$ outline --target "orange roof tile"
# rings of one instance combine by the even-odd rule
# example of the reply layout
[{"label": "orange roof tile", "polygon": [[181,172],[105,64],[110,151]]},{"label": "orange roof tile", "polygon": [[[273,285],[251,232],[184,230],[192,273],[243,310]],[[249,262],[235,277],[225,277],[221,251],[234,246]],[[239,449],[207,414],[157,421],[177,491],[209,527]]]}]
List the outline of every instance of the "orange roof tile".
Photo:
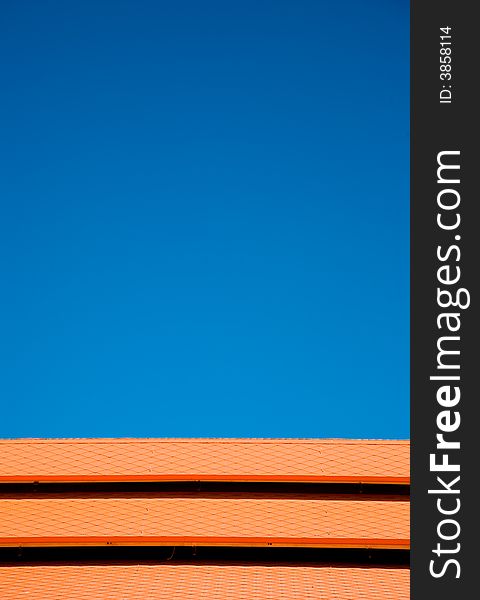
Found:
[{"label": "orange roof tile", "polygon": [[19,439],[15,440],[0,440],[0,482],[21,482],[168,481],[202,480],[207,481],[318,482],[409,483],[409,441],[295,439],[65,439],[59,440],[37,439]]},{"label": "orange roof tile", "polygon": [[27,545],[102,545],[107,544],[130,545],[256,545],[289,546],[409,548],[409,501],[403,497],[356,495],[258,494],[136,493],[111,493],[104,495],[86,493],[81,495],[61,494],[21,494],[14,496],[0,493],[0,545],[8,546]]},{"label": "orange roof tile", "polygon": [[4,600],[19,600],[24,597],[33,600],[90,600],[111,598],[129,600],[143,600],[147,598],[162,600],[196,600],[207,597],[211,600],[223,600],[232,598],[236,600],[333,600],[407,600],[409,596],[409,570],[399,568],[367,568],[351,567],[236,565],[160,564],[118,565],[58,565],[12,566],[0,567],[0,597]]}]

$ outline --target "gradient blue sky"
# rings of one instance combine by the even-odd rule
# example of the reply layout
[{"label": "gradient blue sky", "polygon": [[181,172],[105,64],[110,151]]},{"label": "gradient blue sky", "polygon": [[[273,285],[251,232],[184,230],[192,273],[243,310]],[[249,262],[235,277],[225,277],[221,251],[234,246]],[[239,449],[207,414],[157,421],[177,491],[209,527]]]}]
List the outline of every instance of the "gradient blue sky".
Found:
[{"label": "gradient blue sky", "polygon": [[408,76],[409,14],[407,1],[235,0],[6,1],[1,2],[0,51],[3,58],[0,153],[1,233],[0,392],[3,401],[0,436],[256,436],[409,437],[409,315]]}]

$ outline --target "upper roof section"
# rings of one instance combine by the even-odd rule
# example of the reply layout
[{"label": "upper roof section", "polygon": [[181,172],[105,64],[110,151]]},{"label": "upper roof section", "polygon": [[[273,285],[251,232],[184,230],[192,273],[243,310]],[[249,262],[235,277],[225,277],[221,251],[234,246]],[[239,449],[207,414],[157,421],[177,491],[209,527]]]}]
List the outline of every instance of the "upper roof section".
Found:
[{"label": "upper roof section", "polygon": [[408,484],[410,480],[409,465],[410,441],[325,439],[154,439],[123,438],[119,439],[24,439],[0,440],[0,483],[41,482],[152,482],[159,481],[293,482]]}]

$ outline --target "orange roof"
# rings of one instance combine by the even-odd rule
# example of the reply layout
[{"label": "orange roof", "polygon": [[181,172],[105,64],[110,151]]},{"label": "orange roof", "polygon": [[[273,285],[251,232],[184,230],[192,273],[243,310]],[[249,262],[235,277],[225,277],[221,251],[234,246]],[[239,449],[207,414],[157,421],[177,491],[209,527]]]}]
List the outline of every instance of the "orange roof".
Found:
[{"label": "orange roof", "polygon": [[404,496],[283,494],[239,493],[151,493],[137,493],[32,494],[0,495],[0,546],[31,545],[102,545],[107,544],[130,545],[215,545],[336,547],[409,548],[409,502]]},{"label": "orange roof", "polygon": [[194,600],[207,597],[211,600],[235,599],[240,600],[301,600],[305,599],[318,600],[405,600],[409,598],[409,573],[407,569],[397,568],[376,568],[308,566],[229,565],[177,564],[144,564],[140,565],[110,564],[106,565],[48,565],[0,567],[0,597],[4,600],[18,600],[25,597],[31,600],[87,600],[111,598],[127,598],[131,600],[142,600],[146,598]]},{"label": "orange roof", "polygon": [[409,441],[317,439],[62,439],[18,439],[14,440],[0,440],[0,482],[48,482],[179,481],[195,480],[210,481],[314,482],[389,483],[409,484]]}]

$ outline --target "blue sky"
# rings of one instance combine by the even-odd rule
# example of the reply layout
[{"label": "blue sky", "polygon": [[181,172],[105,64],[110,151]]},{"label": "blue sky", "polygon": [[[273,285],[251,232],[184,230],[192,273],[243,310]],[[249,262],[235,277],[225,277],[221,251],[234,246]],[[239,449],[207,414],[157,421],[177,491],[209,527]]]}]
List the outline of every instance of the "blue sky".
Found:
[{"label": "blue sky", "polygon": [[335,2],[316,0],[166,1],[158,0],[33,1],[1,2],[0,51],[4,59],[1,92],[0,349],[1,437],[156,436],[409,437],[409,223],[408,2],[377,0]]}]

